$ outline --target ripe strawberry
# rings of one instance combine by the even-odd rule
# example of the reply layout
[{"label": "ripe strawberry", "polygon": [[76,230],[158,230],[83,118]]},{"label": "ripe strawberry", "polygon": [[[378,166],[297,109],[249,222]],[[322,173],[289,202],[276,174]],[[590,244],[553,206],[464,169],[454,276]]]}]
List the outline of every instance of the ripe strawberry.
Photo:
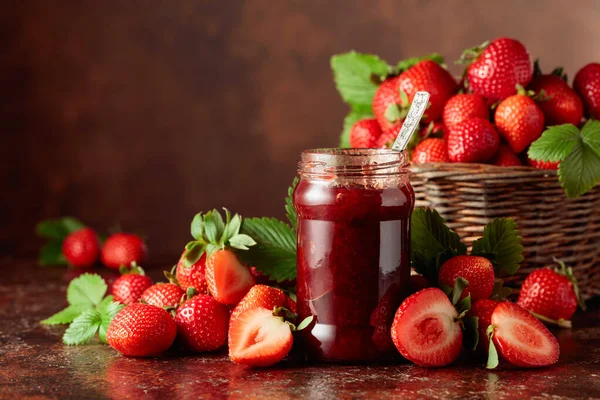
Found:
[{"label": "ripe strawberry", "polygon": [[470,294],[472,301],[489,298],[493,290],[495,277],[492,263],[487,258],[476,256],[466,256],[455,256],[444,263],[439,270],[439,283],[453,288],[457,277],[461,277],[469,282],[462,294],[463,298]]},{"label": "ripe strawberry", "polygon": [[473,118],[448,129],[448,138],[447,142],[448,148],[448,157],[451,162],[485,162],[492,158],[499,146],[500,142],[498,134],[492,124],[488,121],[482,118]]},{"label": "ripe strawberry", "polygon": [[239,303],[238,303],[231,315],[231,322],[233,322],[240,314],[248,309],[256,307],[261,307],[272,310],[276,307],[287,307],[288,303],[288,296],[280,289],[260,284],[252,287]]},{"label": "ripe strawberry", "polygon": [[[407,106],[407,101],[402,101],[400,96],[399,81],[399,76],[386,79],[377,89],[372,100],[372,107],[373,113],[379,123],[380,127],[383,131],[390,129],[397,120],[390,121],[386,116],[386,113],[389,107],[393,105],[403,106]],[[398,120],[405,119],[401,116]]]},{"label": "ripe strawberry", "polygon": [[521,161],[515,153],[507,145],[501,144],[498,149],[498,150],[494,156],[489,162],[494,165],[506,167],[515,166],[521,166],[523,165]]},{"label": "ripe strawberry", "polygon": [[143,240],[138,235],[123,233],[118,233],[112,235],[107,238],[102,248],[101,255],[101,262],[107,267],[113,269],[118,269],[122,266],[129,266],[132,262],[141,263],[146,260],[147,248]]},{"label": "ripe strawberry", "polygon": [[458,315],[456,310],[444,292],[437,288],[427,288],[408,297],[401,305],[397,311],[391,329],[392,339],[396,347],[403,356],[418,365],[436,367],[445,366],[455,361],[460,355],[462,344],[462,331],[459,324],[456,320]]},{"label": "ripe strawberry", "polygon": [[495,114],[495,121],[499,134],[504,137],[511,148],[515,153],[521,153],[527,146],[540,137],[544,128],[544,114],[535,102],[529,97],[524,94],[517,94],[507,98],[500,103],[496,109]]},{"label": "ripe strawberry", "polygon": [[524,308],[538,315],[560,322],[570,320],[577,308],[578,303],[585,307],[583,302],[580,298],[576,280],[570,268],[566,268],[561,262],[561,269],[540,268],[530,273],[523,282],[519,295],[518,304]]},{"label": "ripe strawberry", "polygon": [[160,307],[169,307],[167,308],[175,307],[180,301],[185,292],[177,285],[172,283],[158,283],[151,286],[144,291],[141,296],[141,300],[145,301],[148,304]]},{"label": "ripe strawberry", "polygon": [[533,167],[538,169],[553,170],[557,170],[559,166],[560,162],[560,161],[553,162],[549,161],[540,161],[532,159],[528,157],[528,164]]},{"label": "ripe strawberry", "polygon": [[228,250],[218,250],[211,255],[207,262],[206,277],[209,291],[218,302],[225,304],[237,304],[248,292],[255,282],[248,268],[242,265],[232,251]]},{"label": "ripe strawberry", "polygon": [[206,254],[203,254],[200,259],[190,266],[186,267],[184,262],[185,250],[176,266],[176,277],[177,281],[183,290],[186,291],[190,286],[196,289],[198,293],[203,294],[209,293],[205,275],[206,267]]},{"label": "ripe strawberry", "polygon": [[378,138],[382,132],[381,127],[375,118],[371,119],[363,119],[358,121],[351,127],[350,134],[350,146],[354,148],[373,148]]},{"label": "ripe strawberry", "polygon": [[558,341],[546,327],[530,313],[518,305],[508,302],[501,302],[494,310],[491,317],[491,322],[493,326],[493,341],[499,353],[509,362],[514,365],[524,367],[537,367],[551,365],[558,361],[560,350]]},{"label": "ripe strawberry", "polygon": [[125,307],[118,313],[109,325],[106,336],[108,344],[120,353],[126,356],[133,356],[140,357],[157,355],[165,351],[170,348],[176,336],[177,330],[175,322],[171,316],[162,308],[146,304],[136,303]]},{"label": "ripe strawberry", "polygon": [[399,90],[407,94],[409,105],[417,91],[427,91],[430,95],[429,106],[425,112],[424,117],[424,122],[429,123],[440,119],[442,115],[444,106],[447,102],[457,90],[457,83],[449,72],[437,63],[431,60],[423,60],[407,70],[399,76],[398,85]]},{"label": "ripe strawberry", "polygon": [[237,363],[257,367],[270,366],[280,361],[287,356],[293,345],[293,339],[290,326],[281,318],[273,315],[273,311],[260,307],[256,307],[247,310],[239,315],[232,323],[229,330],[229,356],[231,360]]},{"label": "ripe strawberry", "polygon": [[550,126],[570,123],[577,126],[583,117],[583,104],[580,98],[574,90],[559,76],[550,74],[551,75],[543,75],[534,77],[528,88],[533,91],[538,95],[543,91],[544,96],[538,104],[544,115],[546,125]]},{"label": "ripe strawberry", "polygon": [[72,266],[78,268],[86,268],[91,266],[97,261],[100,250],[100,245],[99,240],[94,230],[88,227],[85,227],[70,233],[64,240],[62,244],[62,252],[68,263]]},{"label": "ripe strawberry", "polygon": [[427,138],[418,144],[415,149],[412,156],[412,162],[418,164],[440,162],[449,162],[446,142],[444,139],[432,138]]},{"label": "ripe strawberry", "polygon": [[575,90],[581,97],[585,106],[587,114],[590,118],[600,119],[600,63],[589,63],[578,71],[575,77],[573,84]]},{"label": "ripe strawberry", "polygon": [[474,56],[475,60],[467,68],[466,75],[469,87],[473,92],[493,101],[502,100],[516,93],[516,84],[526,86],[531,80],[533,76],[533,67],[529,53],[519,41],[508,38],[498,38],[484,48],[480,47],[466,51],[462,58],[468,58]]},{"label": "ripe strawberry", "polygon": [[178,336],[187,349],[197,352],[205,352],[217,350],[226,344],[227,336],[227,331],[229,320],[229,311],[226,306],[218,302],[209,295],[197,295],[182,303],[178,308],[176,313],[175,320],[177,327]]},{"label": "ripe strawberry", "polygon": [[478,324],[479,342],[477,347],[482,353],[487,354],[489,346],[489,340],[486,332],[489,325],[491,325],[491,316],[496,306],[501,303],[495,300],[481,299],[473,303],[468,313],[469,316],[478,318]]},{"label": "ripe strawberry", "polygon": [[382,133],[377,139],[375,143],[375,148],[391,148],[395,141],[402,126],[402,122],[397,122],[391,126],[391,127],[384,131]]},{"label": "ripe strawberry", "polygon": [[446,127],[451,127],[459,124],[469,119],[477,117],[489,120],[489,109],[484,98],[477,94],[457,94],[448,100],[443,111],[443,122]]},{"label": "ripe strawberry", "polygon": [[134,263],[129,271],[123,268],[124,274],[115,280],[112,286],[112,292],[115,301],[128,305],[137,302],[141,297],[145,290],[152,286],[153,284],[152,280],[144,273],[143,269],[139,267]]}]

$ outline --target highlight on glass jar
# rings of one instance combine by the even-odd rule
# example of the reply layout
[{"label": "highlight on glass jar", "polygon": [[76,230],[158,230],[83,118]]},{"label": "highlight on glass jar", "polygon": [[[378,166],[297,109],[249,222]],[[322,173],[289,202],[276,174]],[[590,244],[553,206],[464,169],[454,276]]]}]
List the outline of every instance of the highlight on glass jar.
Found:
[{"label": "highlight on glass jar", "polygon": [[390,327],[410,275],[410,220],[415,201],[414,192],[410,184],[407,153],[384,149],[315,149],[303,151],[298,169],[300,180],[295,190],[293,199],[298,218],[297,241],[297,288],[298,312],[300,320],[313,314],[315,322],[301,333],[304,347],[312,359],[337,362],[383,361],[400,357],[390,338]]}]

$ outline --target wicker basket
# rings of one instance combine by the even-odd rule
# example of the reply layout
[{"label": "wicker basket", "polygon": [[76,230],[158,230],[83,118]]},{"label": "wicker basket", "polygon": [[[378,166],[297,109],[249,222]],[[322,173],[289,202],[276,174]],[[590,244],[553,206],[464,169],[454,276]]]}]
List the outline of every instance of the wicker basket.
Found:
[{"label": "wicker basket", "polygon": [[525,167],[502,167],[478,164],[442,164],[413,165],[411,181],[415,191],[417,207],[434,207],[457,232],[468,246],[482,234],[484,226],[491,220],[498,217],[510,217],[515,219],[519,227],[525,249],[525,259],[516,275],[506,278],[506,285],[517,289],[528,273],[535,269],[552,263],[552,256],[557,257],[573,268],[583,295],[586,299],[600,295],[600,186],[579,198],[568,201],[558,181],[556,171],[548,171]]}]

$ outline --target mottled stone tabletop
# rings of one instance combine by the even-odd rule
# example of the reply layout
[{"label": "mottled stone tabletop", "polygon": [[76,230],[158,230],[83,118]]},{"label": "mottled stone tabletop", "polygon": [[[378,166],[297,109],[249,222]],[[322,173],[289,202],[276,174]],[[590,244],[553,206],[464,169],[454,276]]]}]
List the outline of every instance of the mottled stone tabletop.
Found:
[{"label": "mottled stone tabletop", "polygon": [[[561,355],[558,364],[549,368],[528,370],[505,367],[490,372],[474,361],[462,359],[454,366],[438,369],[425,369],[400,361],[395,364],[359,366],[309,365],[288,361],[269,369],[255,370],[236,365],[230,362],[225,354],[186,356],[171,355],[153,359],[129,359],[120,356],[108,346],[95,343],[89,345],[70,347],[60,343],[64,327],[48,327],[40,325],[39,321],[66,306],[65,293],[67,282],[75,276],[75,272],[64,269],[37,267],[34,261],[5,258],[0,261],[3,272],[0,286],[0,398],[32,399],[61,398],[169,399],[206,398],[358,398],[451,399],[600,398],[600,298],[589,302],[591,311],[576,315],[573,330],[554,330],[561,344]],[[150,274],[158,278],[161,269],[154,269]]]}]

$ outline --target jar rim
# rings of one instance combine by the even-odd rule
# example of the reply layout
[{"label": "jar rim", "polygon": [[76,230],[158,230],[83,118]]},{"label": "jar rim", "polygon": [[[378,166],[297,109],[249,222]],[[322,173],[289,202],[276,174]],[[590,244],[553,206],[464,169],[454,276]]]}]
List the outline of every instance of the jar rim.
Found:
[{"label": "jar rim", "polygon": [[389,149],[365,148],[316,148],[304,150],[301,155],[301,160],[298,166],[298,173],[317,177],[326,175],[349,176],[388,176],[408,173],[409,160],[408,151],[401,152]]}]

